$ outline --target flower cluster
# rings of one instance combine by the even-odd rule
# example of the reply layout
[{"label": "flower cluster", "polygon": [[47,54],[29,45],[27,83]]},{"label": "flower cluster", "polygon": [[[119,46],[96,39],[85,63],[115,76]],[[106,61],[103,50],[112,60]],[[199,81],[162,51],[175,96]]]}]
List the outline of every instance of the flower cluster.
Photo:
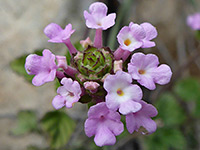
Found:
[{"label": "flower cluster", "polygon": [[[54,97],[52,104],[55,109],[59,109],[63,107],[71,108],[77,102],[94,104],[89,109],[88,114],[88,118],[85,122],[85,132],[88,137],[94,136],[94,140],[97,146],[112,145],[116,143],[116,136],[121,134],[125,128],[121,120],[121,115],[126,116],[126,125],[127,129],[131,134],[135,131],[139,131],[140,127],[145,128],[148,134],[155,132],[157,125],[151,118],[157,115],[157,109],[152,105],[147,103],[142,99],[143,93],[139,85],[134,83],[137,82],[142,86],[150,90],[154,90],[157,84],[163,85],[169,83],[172,73],[170,67],[164,64],[159,65],[159,61],[157,56],[153,54],[134,53],[133,51],[139,48],[149,48],[157,45],[152,41],[157,35],[157,29],[149,23],[136,24],[132,22],[127,26],[123,27],[118,33],[117,38],[119,45],[118,49],[114,52],[108,47],[104,47],[102,41],[102,31],[112,27],[115,23],[116,14],[114,13],[107,15],[107,6],[99,1],[91,4],[88,11],[84,11],[84,15],[86,22],[88,28],[96,29],[96,32],[93,43],[89,38],[80,42],[85,51],[80,51],[74,47],[70,40],[70,36],[76,31],[72,29],[72,24],[69,24],[63,29],[58,25],[54,23],[49,24],[43,31],[49,39],[49,42],[58,43],[63,43],[67,46],[72,57],[69,65],[67,65],[66,56],[56,56],[46,49],[43,52],[43,56],[39,56],[34,54],[29,55],[26,59],[25,67],[28,74],[35,75],[32,82],[35,86],[39,86],[47,82],[53,81],[57,77],[61,85],[57,90],[58,95]],[[131,59],[127,59],[132,55]],[[125,63],[125,61],[130,63]]]}]

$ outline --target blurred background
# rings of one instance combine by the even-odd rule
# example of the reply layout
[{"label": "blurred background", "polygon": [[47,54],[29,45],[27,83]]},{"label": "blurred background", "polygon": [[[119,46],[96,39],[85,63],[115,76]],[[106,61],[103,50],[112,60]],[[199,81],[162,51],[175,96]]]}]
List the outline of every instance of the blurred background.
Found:
[{"label": "blurred background", "polygon": [[[162,86],[157,86],[156,90],[151,92],[144,88],[144,100],[155,105],[158,110],[159,114],[155,119],[159,128],[154,134],[145,136],[137,133],[131,135],[126,132],[118,137],[117,143],[113,146],[106,146],[100,149],[94,145],[93,138],[88,138],[83,131],[84,123],[87,116],[87,106],[80,104],[76,104],[71,110],[64,110],[68,115],[66,119],[71,122],[67,130],[58,130],[62,132],[55,136],[50,130],[48,126],[48,117],[52,115],[54,109],[51,104],[52,99],[56,94],[55,87],[55,83],[48,83],[40,87],[35,87],[28,82],[24,77],[24,72],[16,64],[20,63],[22,56],[32,53],[37,50],[46,48],[51,50],[55,55],[60,55],[66,53],[66,48],[64,44],[52,44],[47,42],[48,38],[44,35],[43,30],[49,23],[54,22],[64,27],[70,22],[76,30],[71,39],[73,44],[89,36],[93,39],[95,31],[87,29],[83,15],[83,11],[88,9],[93,0],[7,0],[0,0],[0,67],[1,71],[0,80],[0,150],[44,150],[48,149],[87,150],[97,150],[101,149],[106,150],[175,150],[200,150],[200,40],[195,32],[187,26],[186,21],[187,16],[196,12],[200,11],[200,0],[194,0],[100,0],[108,5],[109,13],[114,12],[118,13],[115,26],[104,33],[104,46],[110,46],[112,50],[116,49],[118,45],[116,35],[123,25],[128,25],[130,21],[137,23],[149,22],[157,28],[158,32],[158,37],[154,40],[156,43],[156,47],[149,49],[143,49],[137,50],[146,53],[153,53],[159,56],[160,63],[166,63],[172,68],[173,74],[172,80],[168,85]],[[56,128],[60,124],[54,124]],[[54,117],[55,121],[58,118]]]}]

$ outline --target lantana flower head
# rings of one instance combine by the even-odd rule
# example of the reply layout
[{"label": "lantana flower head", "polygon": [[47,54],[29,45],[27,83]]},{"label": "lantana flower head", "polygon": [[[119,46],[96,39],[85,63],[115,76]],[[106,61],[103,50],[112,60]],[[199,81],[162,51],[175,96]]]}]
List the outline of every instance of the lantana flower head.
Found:
[{"label": "lantana flower head", "polygon": [[[115,144],[116,140],[116,136],[120,135],[124,131],[124,126],[120,119],[122,115],[126,116],[126,126],[129,132],[139,131],[139,127],[144,127],[150,134],[156,130],[156,123],[150,118],[157,115],[157,110],[153,105],[145,103],[142,99],[143,94],[141,88],[135,83],[136,81],[140,84],[151,90],[156,88],[155,83],[163,85],[169,83],[172,73],[170,67],[166,65],[160,65],[157,56],[153,54],[134,53],[137,48],[149,48],[155,46],[155,42],[151,41],[157,36],[157,31],[154,26],[146,22],[139,25],[132,22],[129,25],[122,28],[117,36],[119,46],[114,53],[109,47],[103,47],[102,32],[115,24],[116,13],[107,14],[108,7],[100,2],[95,2],[90,5],[89,12],[84,11],[84,15],[86,22],[88,28],[96,29],[94,40],[92,42],[89,37],[85,40],[80,40],[81,49],[76,49],[71,42],[70,38],[74,31],[70,23],[63,29],[58,25],[54,23],[49,24],[44,30],[49,42],[58,43],[63,43],[67,46],[71,56],[70,62],[68,62],[65,56],[56,56],[48,50],[43,50],[43,56],[39,56],[34,54],[29,55],[26,59],[25,67],[28,74],[35,75],[32,81],[34,85],[38,86],[53,80],[56,76],[61,85],[57,90],[57,94],[53,99],[52,104],[55,109],[59,109],[63,107],[72,108],[74,103],[79,102],[83,104],[87,103],[90,107],[88,113],[88,118],[85,122],[85,132],[88,137],[94,136],[94,141],[98,146],[111,145]],[[129,57],[133,53],[131,61]]]},{"label": "lantana flower head", "polygon": [[148,54],[146,55],[142,53],[137,53],[133,54],[130,62],[128,65],[128,71],[131,75],[134,80],[136,80],[142,85],[147,88],[151,90],[154,90],[156,87],[155,83],[162,85],[166,84],[170,81],[172,74],[170,67],[167,65],[163,64],[159,66],[159,61],[157,56],[153,54]]},{"label": "lantana flower head", "polygon": [[55,79],[56,75],[56,71],[57,67],[55,61],[55,55],[51,53],[48,49],[45,49],[42,54],[43,54],[43,56],[39,56],[35,54],[29,54],[31,55],[27,56],[25,66],[26,72],[30,75],[35,75],[32,81],[33,85],[37,86],[41,86],[43,84],[47,82],[53,81]]},{"label": "lantana flower head", "polygon": [[107,92],[108,92],[105,98],[106,100],[106,104],[109,109],[114,110],[116,111],[119,107],[119,112],[125,115],[132,112],[136,112],[140,110],[141,108],[141,104],[138,102],[137,101],[141,100],[142,96],[142,91],[138,85],[135,85],[131,84],[132,82],[131,74],[130,76],[128,73],[121,71],[117,71],[115,75],[111,75],[107,76],[104,82],[104,87]]},{"label": "lantana flower head", "polygon": [[194,30],[200,30],[200,12],[196,12],[198,13],[195,13],[191,15],[190,14],[187,18],[187,22],[188,26],[189,26]]},{"label": "lantana flower head", "polygon": [[88,137],[95,136],[94,140],[97,146],[112,145],[116,142],[116,138],[115,136],[119,135],[123,132],[124,128],[124,126],[122,122],[120,120],[121,118],[119,113],[115,111],[108,109],[104,101],[91,107],[90,108],[88,112],[88,118],[85,123],[85,132]]},{"label": "lantana flower head", "polygon": [[55,96],[52,102],[52,106],[53,105],[55,109],[59,109],[65,106],[68,108],[71,108],[76,101],[77,103],[80,98],[81,92],[82,94],[81,88],[78,82],[76,81],[72,81],[72,79],[70,78],[65,78],[65,77],[61,80],[61,84],[64,86],[60,86],[57,90],[57,93],[60,95]]}]

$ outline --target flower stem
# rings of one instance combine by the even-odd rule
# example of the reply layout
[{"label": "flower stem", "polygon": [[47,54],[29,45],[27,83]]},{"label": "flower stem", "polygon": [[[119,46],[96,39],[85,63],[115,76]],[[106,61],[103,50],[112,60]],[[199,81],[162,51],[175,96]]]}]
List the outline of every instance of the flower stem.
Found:
[{"label": "flower stem", "polygon": [[128,58],[131,53],[130,51],[124,50],[119,47],[114,53],[114,57],[116,60],[120,60],[122,57],[123,62],[124,61]]},{"label": "flower stem", "polygon": [[64,78],[65,76],[63,72],[61,71],[56,71],[56,77],[60,79]]},{"label": "flower stem", "polygon": [[72,44],[69,38],[68,39],[64,41],[64,43],[68,48],[71,55],[77,53],[77,50],[76,49]]},{"label": "flower stem", "polygon": [[70,66],[67,66],[67,68],[63,68],[64,72],[68,75],[72,77],[75,77],[75,74],[79,72],[74,68]]},{"label": "flower stem", "polygon": [[102,46],[102,29],[97,29],[96,32],[94,40],[94,47],[99,48],[103,47]]}]

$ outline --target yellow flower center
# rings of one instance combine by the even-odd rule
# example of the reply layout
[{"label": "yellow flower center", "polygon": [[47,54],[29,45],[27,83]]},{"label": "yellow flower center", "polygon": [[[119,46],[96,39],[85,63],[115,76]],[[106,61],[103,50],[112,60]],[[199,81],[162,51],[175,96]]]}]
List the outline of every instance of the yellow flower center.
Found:
[{"label": "yellow flower center", "polygon": [[145,74],[145,70],[138,70],[138,73],[141,74]]},{"label": "yellow flower center", "polygon": [[96,24],[100,26],[102,25],[99,21],[99,23]]},{"label": "yellow flower center", "polygon": [[123,96],[124,94],[124,92],[119,88],[118,90],[117,88],[117,93],[119,96]]},{"label": "yellow flower center", "polygon": [[126,39],[124,42],[125,45],[128,46],[131,44],[131,40],[130,39]]}]

